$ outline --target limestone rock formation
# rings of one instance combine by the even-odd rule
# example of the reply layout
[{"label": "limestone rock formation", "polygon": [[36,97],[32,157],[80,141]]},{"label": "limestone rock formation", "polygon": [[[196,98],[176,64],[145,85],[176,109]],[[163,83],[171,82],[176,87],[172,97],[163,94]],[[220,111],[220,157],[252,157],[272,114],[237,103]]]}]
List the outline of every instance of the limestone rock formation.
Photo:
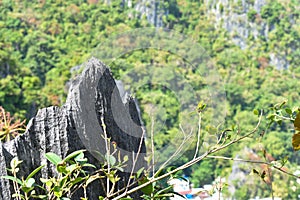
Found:
[{"label": "limestone rock formation", "polygon": [[[92,57],[86,64],[85,71],[72,82],[66,103],[61,107],[51,107],[40,109],[37,113],[35,117],[31,119],[27,126],[26,132],[13,140],[7,143],[0,145],[0,176],[7,175],[6,167],[8,167],[12,158],[16,156],[23,161],[20,167],[19,177],[26,176],[38,166],[45,164],[45,166],[38,175],[44,178],[55,176],[55,170],[53,165],[47,161],[44,155],[48,152],[52,152],[59,155],[63,158],[68,154],[76,150],[83,149],[89,149],[88,157],[91,164],[98,164],[102,161],[93,153],[98,152],[105,155],[105,143],[103,137],[104,127],[101,121],[106,125],[105,131],[111,139],[116,145],[122,156],[128,155],[131,162],[133,154],[141,153],[135,165],[136,170],[145,165],[143,155],[146,151],[144,140],[144,134],[136,105],[133,99],[129,97],[125,103],[123,103],[115,82],[108,68],[102,62]],[[10,200],[13,189],[12,183],[5,179],[0,179],[0,199],[6,200]],[[99,194],[103,192],[99,184],[93,184],[87,191],[89,199],[98,199]],[[128,175],[133,165],[129,163],[123,174],[118,187],[124,187],[127,183]],[[82,196],[82,191],[78,191],[71,199],[80,199]],[[138,194],[135,194],[135,199],[139,199]]]}]

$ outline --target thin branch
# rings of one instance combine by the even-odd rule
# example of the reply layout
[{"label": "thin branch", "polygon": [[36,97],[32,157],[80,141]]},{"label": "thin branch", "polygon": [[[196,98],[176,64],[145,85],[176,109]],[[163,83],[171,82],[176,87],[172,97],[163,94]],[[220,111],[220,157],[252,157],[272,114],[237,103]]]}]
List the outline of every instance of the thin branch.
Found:
[{"label": "thin branch", "polygon": [[136,157],[133,159],[133,164],[130,175],[128,181],[126,188],[126,192],[128,189],[130,184],[130,180],[133,174],[135,167],[135,166],[137,162],[137,160],[139,156],[142,146],[144,139],[145,134],[145,130],[144,127],[140,127],[142,128],[142,134],[138,150]]},{"label": "thin branch", "polygon": [[153,164],[152,173],[154,177],[155,171],[155,151],[154,147],[155,149],[154,144],[154,123],[153,114],[151,117],[151,145],[152,161],[152,166]]},{"label": "thin branch", "polygon": [[223,131],[222,132],[219,137],[217,144],[220,144],[221,141],[225,134],[225,138],[224,138],[222,143],[221,144],[221,146],[224,145],[227,140],[226,135],[226,133],[229,131],[233,131],[229,129]]},{"label": "thin branch", "polygon": [[201,120],[202,116],[201,114],[202,112],[199,113],[198,126],[197,140],[196,151],[195,149],[194,159],[197,157],[199,149],[200,142],[201,136]]},{"label": "thin branch", "polygon": [[262,111],[261,113],[258,122],[256,126],[252,131],[247,134],[236,139],[218,148],[211,149],[207,151],[202,155],[195,158],[186,163],[171,171],[158,177],[154,177],[147,182],[136,187],[114,198],[113,200],[117,200],[122,198],[143,188],[146,186],[163,179],[179,171],[187,168],[197,163],[205,158],[210,154],[217,152],[233,144],[242,140],[247,137],[248,137],[256,132],[261,122],[262,116]]},{"label": "thin branch", "polygon": [[235,161],[242,162],[257,164],[262,164],[271,166],[275,169],[281,172],[291,176],[295,178],[300,179],[300,176],[295,175],[282,169],[282,167],[278,167],[276,166],[272,163],[264,161],[247,160],[237,158],[233,158],[221,156],[213,156],[210,155],[206,156],[206,158],[210,158],[219,159]]},{"label": "thin branch", "polygon": [[277,117],[278,117],[284,120],[294,120],[292,118],[278,115],[276,114],[273,115]]},{"label": "thin branch", "polygon": [[282,169],[282,166],[281,168],[276,166],[271,166],[274,168],[282,172],[283,173],[287,174],[298,179],[300,179],[300,176],[295,175]]},{"label": "thin branch", "polygon": [[[110,145],[108,140],[109,140],[107,135],[105,121],[104,122],[104,118],[102,115],[101,119],[102,127],[103,127],[104,137],[106,152],[107,158],[106,156],[107,164],[107,174],[110,174],[110,169],[111,171],[110,166]],[[106,182],[106,195],[108,196],[110,192],[110,181],[108,176],[107,175]]]},{"label": "thin branch", "polygon": [[[18,197],[16,198],[19,200],[21,200],[20,191],[19,187],[17,182],[13,181],[13,184],[14,190],[16,193]],[[14,169],[13,174],[13,176],[17,179],[16,171]]]},{"label": "thin branch", "polygon": [[150,184],[151,184],[165,178],[175,173],[188,167],[189,165],[190,164],[198,162],[208,155],[208,152],[206,152],[206,153],[199,157],[190,161],[187,163],[169,172],[158,177],[154,177],[147,182],[136,187],[130,190],[126,193],[124,193],[120,195],[113,199],[113,200],[117,200],[122,198],[129,194],[130,194],[139,190]]},{"label": "thin branch", "polygon": [[207,158],[221,159],[226,160],[231,160],[233,161],[244,162],[258,164],[266,164],[266,165],[270,164],[270,163],[263,161],[247,160],[237,158],[233,158],[221,156],[212,156],[208,155]]},{"label": "thin branch", "polygon": [[187,137],[181,125],[179,125],[182,132],[183,132],[184,136],[184,138],[180,145],[176,150],[170,157],[170,158],[161,165],[159,169],[154,176],[156,176],[172,159],[180,153],[184,146],[185,143],[186,145],[186,141],[192,136],[192,129],[189,135],[188,133]]},{"label": "thin branch", "polygon": [[[235,139],[228,143],[218,148],[213,149],[212,152],[213,153],[214,153],[218,151],[228,147],[229,146],[242,140],[248,137],[256,132],[257,132],[258,128],[261,123],[262,117],[262,111],[259,117],[258,122],[254,129],[247,134],[243,135],[245,136],[240,136],[239,138]],[[237,133],[240,134],[240,132]]]}]

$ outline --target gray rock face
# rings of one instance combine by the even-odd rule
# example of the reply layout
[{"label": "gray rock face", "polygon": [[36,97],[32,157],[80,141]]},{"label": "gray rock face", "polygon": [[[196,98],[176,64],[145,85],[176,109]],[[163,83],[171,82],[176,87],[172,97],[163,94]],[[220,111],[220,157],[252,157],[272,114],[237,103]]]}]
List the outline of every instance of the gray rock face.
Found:
[{"label": "gray rock face", "polygon": [[[20,167],[19,177],[26,176],[37,167],[44,164],[45,166],[38,175],[38,177],[48,178],[56,175],[54,166],[47,161],[44,155],[48,152],[52,152],[57,154],[63,158],[71,152],[81,149],[89,149],[88,156],[89,162],[97,165],[102,161],[94,152],[99,152],[103,155],[106,153],[105,142],[102,136],[104,133],[104,128],[101,122],[102,119],[106,127],[106,133],[117,145],[117,149],[121,152],[121,156],[128,155],[131,162],[132,160],[132,155],[140,154],[134,166],[130,161],[124,173],[120,174],[121,178],[118,187],[121,188],[127,185],[127,181],[133,165],[136,171],[145,165],[143,154],[146,152],[144,141],[144,134],[136,105],[133,99],[129,98],[123,103],[115,82],[108,68],[94,57],[87,62],[85,70],[82,73],[71,85],[66,103],[61,107],[50,107],[39,110],[35,117],[28,123],[26,132],[13,140],[7,143],[0,145],[0,176],[7,175],[6,167],[8,167],[12,158],[16,156],[23,161]],[[0,179],[0,199],[6,200],[10,200],[13,189],[12,183],[5,179]],[[89,199],[98,199],[98,196],[104,192],[100,184],[94,183],[87,191]],[[78,199],[83,196],[83,191],[78,190],[71,198]],[[133,197],[140,200],[139,194],[134,194]]]},{"label": "gray rock face", "polygon": [[233,42],[237,45],[242,49],[247,48],[249,44],[247,44],[247,38],[251,35],[253,35],[255,39],[260,36],[267,38],[268,36],[269,28],[266,24],[262,22],[259,26],[253,23],[248,20],[247,13],[251,10],[255,10],[258,14],[262,7],[267,4],[266,0],[255,0],[251,1],[243,0],[240,1],[236,0],[231,1],[227,0],[205,0],[205,3],[208,7],[208,14],[212,14],[215,18],[216,23],[216,27],[220,28],[221,27],[228,31],[232,36]]},{"label": "gray rock face", "polygon": [[142,16],[145,15],[150,23],[156,27],[163,27],[163,16],[164,16],[168,15],[168,11],[162,8],[162,2],[154,0],[140,0],[142,1],[138,1],[135,7],[135,10],[141,13]]},{"label": "gray rock face", "polygon": [[[248,36],[253,36],[253,41],[257,40],[260,36],[261,37],[265,38],[268,42],[269,38],[269,34],[272,30],[276,28],[274,25],[270,25],[262,20],[258,23],[249,21],[247,14],[252,10],[256,11],[259,16],[263,6],[273,2],[269,2],[266,0],[231,0],[233,1],[225,0],[206,0],[204,1],[208,8],[207,13],[212,16],[213,16],[216,22],[215,25],[216,28],[223,28],[229,32],[232,38],[233,43],[240,47],[243,50],[252,47],[250,46],[254,44],[249,44]],[[270,60],[269,64],[279,69],[289,69],[290,64],[286,57],[287,57],[287,53],[279,53],[280,49],[274,51],[269,53]],[[291,24],[294,24],[293,20],[291,20]]]}]

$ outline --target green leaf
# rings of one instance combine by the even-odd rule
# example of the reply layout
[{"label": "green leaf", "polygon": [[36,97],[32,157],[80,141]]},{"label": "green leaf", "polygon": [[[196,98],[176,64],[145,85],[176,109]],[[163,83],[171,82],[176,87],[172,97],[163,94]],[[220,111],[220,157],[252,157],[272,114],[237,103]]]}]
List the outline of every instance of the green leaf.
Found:
[{"label": "green leaf", "polygon": [[121,172],[124,172],[124,169],[121,167],[117,166],[113,167],[115,168]]},{"label": "green leaf", "polygon": [[114,166],[116,162],[116,158],[114,156],[110,155],[108,156],[107,154],[105,157],[108,163],[112,166]]},{"label": "green leaf", "polygon": [[118,177],[114,174],[117,173],[115,171],[111,171],[109,175],[108,173],[107,176],[112,183],[114,184],[120,180],[120,177]]},{"label": "green leaf", "polygon": [[65,168],[68,173],[70,173],[74,171],[77,167],[77,164],[73,164],[69,166],[68,166]]},{"label": "green leaf", "polygon": [[46,183],[46,182],[50,181],[50,179],[40,178],[40,180],[42,183]]},{"label": "green leaf", "polygon": [[85,164],[86,162],[87,164],[88,159],[86,158],[77,158],[77,156],[74,160],[81,165]]},{"label": "green leaf", "polygon": [[259,111],[256,109],[254,111],[253,109],[253,113],[256,115],[259,115]]},{"label": "green leaf", "polygon": [[275,114],[269,114],[266,118],[270,120],[274,120],[275,116]]},{"label": "green leaf", "polygon": [[87,167],[96,168],[94,169],[98,168],[94,165],[89,163],[86,163],[81,166],[83,167]]},{"label": "green leaf", "polygon": [[43,166],[40,166],[33,171],[29,174],[25,181],[27,181],[31,178],[45,166],[46,165],[41,165]]},{"label": "green leaf", "polygon": [[87,178],[79,177],[78,177],[71,181],[71,184],[74,185],[80,182],[81,182]]},{"label": "green leaf", "polygon": [[125,155],[123,159],[124,162],[127,162],[128,160],[128,155]]},{"label": "green leaf", "polygon": [[206,108],[206,104],[202,101],[198,103],[197,108],[197,112],[200,113]]},{"label": "green leaf", "polygon": [[15,194],[12,195],[13,198],[17,198],[18,197],[20,199],[25,199],[24,195],[15,193]]},{"label": "green leaf", "polygon": [[28,187],[28,188],[33,186],[35,182],[35,179],[33,178],[29,178],[29,179],[25,181],[25,186]]},{"label": "green leaf", "polygon": [[90,183],[91,183],[99,178],[98,174],[94,175],[89,177],[88,178],[85,184],[86,184],[87,187]]},{"label": "green leaf", "polygon": [[53,184],[52,180],[50,179],[39,178],[41,179],[39,180],[47,186],[45,187],[51,188]]},{"label": "green leaf", "polygon": [[56,154],[51,152],[48,153],[46,153],[45,156],[48,160],[56,166],[63,160]]},{"label": "green leaf", "polygon": [[286,108],[285,110],[287,114],[291,115],[292,114],[292,110],[290,108]]},{"label": "green leaf", "polygon": [[53,189],[54,195],[57,197],[62,197],[62,192],[60,187],[59,186],[55,186]]},{"label": "green leaf", "polygon": [[144,167],[141,168],[137,171],[136,176],[138,178],[140,178],[141,175],[144,170]]},{"label": "green leaf", "polygon": [[292,145],[294,150],[296,151],[300,150],[300,132],[298,132],[294,134],[292,138]]},{"label": "green leaf", "polygon": [[287,103],[287,100],[284,100],[279,106],[280,110],[283,106],[284,105]]},{"label": "green leaf", "polygon": [[166,192],[170,192],[173,187],[174,186],[169,186],[167,187],[162,189],[155,193],[157,194],[154,196],[161,194],[166,194]]},{"label": "green leaf", "polygon": [[62,189],[59,189],[63,192],[67,186],[64,185],[68,185],[66,183],[70,184],[69,183],[69,176],[65,176],[59,180],[59,187]]},{"label": "green leaf", "polygon": [[67,166],[65,162],[61,162],[57,164],[56,167],[57,171],[60,173],[62,173],[67,174],[68,172],[66,169]]},{"label": "green leaf", "polygon": [[19,179],[15,177],[11,176],[2,176],[0,177],[6,179],[19,183],[17,184],[22,185],[22,181]]},{"label": "green leaf", "polygon": [[288,156],[286,156],[280,160],[281,164],[281,168],[282,167],[286,164],[288,160]]},{"label": "green leaf", "polygon": [[13,170],[17,168],[19,164],[23,162],[23,161],[18,160],[18,159],[19,158],[15,157],[11,160],[10,165],[12,170],[13,168]]},{"label": "green leaf", "polygon": [[75,161],[84,159],[84,153],[82,151],[81,153],[77,155],[74,159]]},{"label": "green leaf", "polygon": [[275,118],[274,121],[279,125],[283,124],[282,123],[282,119],[278,118]]},{"label": "green leaf", "polygon": [[[154,189],[153,183],[149,183],[149,184],[142,188],[141,189],[142,192],[147,195],[151,195],[153,193]],[[138,184],[141,185],[150,181],[149,180],[148,178],[144,176],[139,182],[138,180]]]},{"label": "green leaf", "polygon": [[154,177],[160,177],[158,176],[162,175],[162,173],[164,169],[165,168],[161,168],[156,172]]},{"label": "green leaf", "polygon": [[83,165],[87,163],[88,159],[86,158],[82,158],[84,159],[79,159],[75,161],[81,165]]},{"label": "green leaf", "polygon": [[34,187],[30,187],[22,186],[21,189],[24,193],[29,193],[32,189],[33,191]]},{"label": "green leaf", "polygon": [[66,162],[75,157],[79,155],[82,156],[80,154],[84,152],[86,150],[79,150],[77,151],[76,151],[70,154],[65,158],[64,157],[63,161]]},{"label": "green leaf", "polygon": [[32,198],[39,199],[46,200],[48,196],[46,195],[32,195]]}]

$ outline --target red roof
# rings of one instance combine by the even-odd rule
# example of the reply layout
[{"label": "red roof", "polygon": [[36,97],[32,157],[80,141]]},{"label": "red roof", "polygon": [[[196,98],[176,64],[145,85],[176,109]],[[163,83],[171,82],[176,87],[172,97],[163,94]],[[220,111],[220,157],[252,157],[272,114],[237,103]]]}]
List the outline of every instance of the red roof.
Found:
[{"label": "red roof", "polygon": [[185,191],[176,192],[182,195],[190,194],[192,191],[193,190],[189,190]]}]

